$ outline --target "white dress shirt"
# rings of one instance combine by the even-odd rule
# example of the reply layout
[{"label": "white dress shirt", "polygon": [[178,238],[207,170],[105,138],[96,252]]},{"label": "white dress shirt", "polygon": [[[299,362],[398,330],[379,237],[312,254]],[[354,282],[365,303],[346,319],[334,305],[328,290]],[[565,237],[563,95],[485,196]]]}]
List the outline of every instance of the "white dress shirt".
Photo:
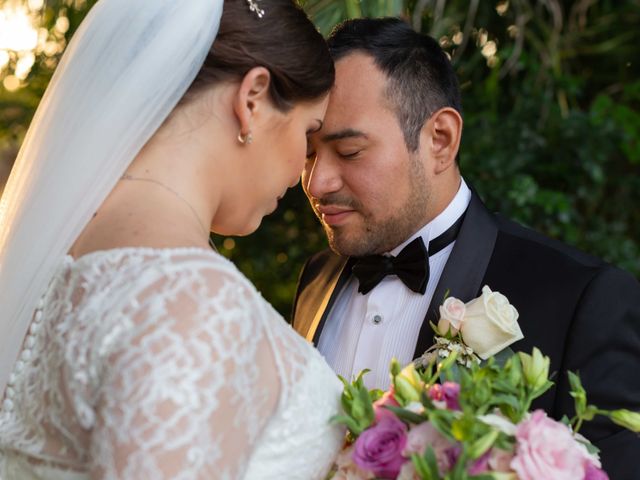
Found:
[{"label": "white dress shirt", "polygon": [[[358,280],[352,275],[339,295],[330,311],[320,337],[318,347],[335,372],[349,380],[366,367],[372,371],[363,377],[368,388],[388,389],[389,383],[389,363],[394,356],[403,365],[412,361],[420,330],[442,272],[455,243],[455,241],[429,258],[430,275],[425,294],[413,292],[395,275],[388,275],[372,290],[365,295],[358,293]],[[395,256],[401,251],[403,247],[420,235],[425,245],[451,227],[465,211],[470,201],[471,192],[463,179],[457,194],[444,211],[404,242],[388,253]]]}]

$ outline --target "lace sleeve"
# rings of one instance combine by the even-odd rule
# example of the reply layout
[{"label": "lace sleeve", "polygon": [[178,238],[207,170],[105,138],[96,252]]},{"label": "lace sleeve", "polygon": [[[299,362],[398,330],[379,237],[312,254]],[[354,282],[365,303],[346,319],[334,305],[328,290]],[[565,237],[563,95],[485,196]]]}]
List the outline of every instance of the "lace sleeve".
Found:
[{"label": "lace sleeve", "polygon": [[91,441],[92,478],[161,479],[240,479],[257,438],[277,406],[281,385],[272,349],[265,331],[263,300],[234,274],[216,269],[190,269],[165,275],[136,298],[135,304],[124,314],[123,333],[115,331],[103,347],[102,379]]}]

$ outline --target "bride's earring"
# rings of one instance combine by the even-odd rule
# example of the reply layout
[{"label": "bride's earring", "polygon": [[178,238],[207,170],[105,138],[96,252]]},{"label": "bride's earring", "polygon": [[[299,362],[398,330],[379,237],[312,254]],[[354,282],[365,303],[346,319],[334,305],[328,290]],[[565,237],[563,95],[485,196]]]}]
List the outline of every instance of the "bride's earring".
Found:
[{"label": "bride's earring", "polygon": [[253,137],[251,131],[250,131],[246,134],[242,134],[241,130],[238,134],[237,138],[238,142],[244,145],[248,145],[252,143],[253,139]]}]

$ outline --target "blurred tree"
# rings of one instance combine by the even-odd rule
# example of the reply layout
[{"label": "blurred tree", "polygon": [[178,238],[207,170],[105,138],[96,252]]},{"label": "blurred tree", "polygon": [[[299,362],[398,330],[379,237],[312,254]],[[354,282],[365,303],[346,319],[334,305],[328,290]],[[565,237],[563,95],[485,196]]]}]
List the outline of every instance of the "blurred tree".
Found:
[{"label": "blurred tree", "polygon": [[[308,0],[300,2],[325,35],[340,21],[352,17],[396,15],[404,17],[416,30],[433,35],[450,55],[460,78],[463,94],[465,128],[460,156],[461,170],[491,208],[640,275],[640,161],[640,0]],[[299,269],[307,256],[327,245],[324,236],[299,186],[285,197],[278,212],[265,219],[259,231],[246,238],[214,237],[222,253],[233,259],[278,310],[287,316]],[[0,151],[14,152],[50,76],[59,53],[50,60],[40,55],[22,89],[10,93],[0,88]],[[63,36],[66,42],[93,1],[61,0],[45,2],[44,25],[51,32],[61,14],[69,19],[69,28]]]},{"label": "blurred tree", "polygon": [[[0,190],[1,191],[13,159],[39,102],[69,40],[84,17],[96,0],[0,0],[0,30],[4,27],[5,31],[0,31]],[[9,31],[12,24],[21,26]]]}]

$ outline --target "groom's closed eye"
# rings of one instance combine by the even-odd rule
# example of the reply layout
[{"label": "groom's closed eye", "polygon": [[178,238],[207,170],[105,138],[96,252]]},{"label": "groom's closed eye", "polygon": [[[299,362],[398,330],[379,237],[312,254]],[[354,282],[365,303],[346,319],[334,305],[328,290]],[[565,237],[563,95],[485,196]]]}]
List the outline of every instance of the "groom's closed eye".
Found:
[{"label": "groom's closed eye", "polygon": [[360,150],[356,150],[351,152],[345,151],[343,152],[339,151],[337,152],[340,157],[345,159],[354,158],[362,151]]}]

